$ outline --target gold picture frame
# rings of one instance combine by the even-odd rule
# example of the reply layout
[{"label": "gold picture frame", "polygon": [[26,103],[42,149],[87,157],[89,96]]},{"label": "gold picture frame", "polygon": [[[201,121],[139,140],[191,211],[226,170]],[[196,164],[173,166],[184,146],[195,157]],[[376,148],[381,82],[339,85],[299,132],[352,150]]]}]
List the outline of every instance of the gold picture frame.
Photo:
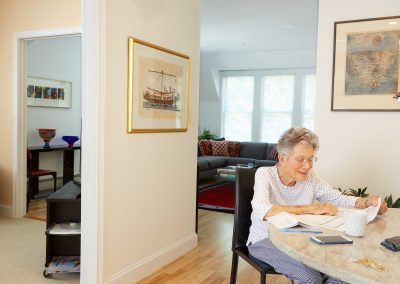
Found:
[{"label": "gold picture frame", "polygon": [[331,111],[400,111],[400,104],[397,99],[400,89],[400,52],[399,48],[400,32],[400,16],[364,19],[348,21],[335,22],[334,35],[334,44],[332,86]]},{"label": "gold picture frame", "polygon": [[176,132],[185,132],[188,128],[189,79],[189,68],[190,60],[188,56],[129,36],[128,44],[128,133]]}]

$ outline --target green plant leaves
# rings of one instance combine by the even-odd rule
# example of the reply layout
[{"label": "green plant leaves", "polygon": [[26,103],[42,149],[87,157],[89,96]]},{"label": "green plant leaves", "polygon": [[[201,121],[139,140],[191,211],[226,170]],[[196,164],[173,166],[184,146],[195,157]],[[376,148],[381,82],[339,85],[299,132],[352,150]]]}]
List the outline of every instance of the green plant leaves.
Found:
[{"label": "green plant leaves", "polygon": [[370,195],[366,193],[367,187],[366,187],[362,189],[360,188],[356,189],[358,190],[352,189],[350,187],[349,191],[350,191],[349,195],[351,196],[362,197],[367,197]]},{"label": "green plant leaves", "polygon": [[387,207],[390,208],[400,208],[400,198],[399,198],[393,202],[393,198],[391,193],[390,195],[385,197],[384,199],[387,204]]}]

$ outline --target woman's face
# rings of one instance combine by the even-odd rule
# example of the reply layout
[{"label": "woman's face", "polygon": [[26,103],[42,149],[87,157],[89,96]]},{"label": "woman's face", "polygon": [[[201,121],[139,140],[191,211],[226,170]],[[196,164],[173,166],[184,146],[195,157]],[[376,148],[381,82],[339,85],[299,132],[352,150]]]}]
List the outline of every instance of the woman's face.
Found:
[{"label": "woman's face", "polygon": [[283,155],[279,155],[279,161],[284,171],[284,177],[290,180],[297,181],[305,181],[307,177],[309,172],[313,166],[314,158],[315,160],[313,147],[307,143],[299,143],[294,146],[291,150],[289,156]]}]

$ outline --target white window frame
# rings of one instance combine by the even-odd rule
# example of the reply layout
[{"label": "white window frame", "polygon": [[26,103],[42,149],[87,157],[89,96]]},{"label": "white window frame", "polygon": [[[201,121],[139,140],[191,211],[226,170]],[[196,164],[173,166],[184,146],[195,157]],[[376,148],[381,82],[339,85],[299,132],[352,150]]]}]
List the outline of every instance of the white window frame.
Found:
[{"label": "white window frame", "polygon": [[[263,76],[286,75],[291,75],[295,76],[294,85],[294,92],[292,118],[292,126],[299,126],[303,125],[303,99],[305,95],[305,75],[315,75],[315,68],[297,68],[295,69],[280,69],[258,70],[223,71],[220,71],[220,90],[221,98],[220,102],[221,124],[221,136],[225,138],[224,127],[225,122],[224,117],[224,90],[223,86],[224,82],[224,78],[229,77],[250,76],[254,76],[254,87],[253,110],[251,133],[251,141],[260,142],[261,138],[261,103],[263,88]],[[269,141],[262,141],[263,142],[271,142]]]}]

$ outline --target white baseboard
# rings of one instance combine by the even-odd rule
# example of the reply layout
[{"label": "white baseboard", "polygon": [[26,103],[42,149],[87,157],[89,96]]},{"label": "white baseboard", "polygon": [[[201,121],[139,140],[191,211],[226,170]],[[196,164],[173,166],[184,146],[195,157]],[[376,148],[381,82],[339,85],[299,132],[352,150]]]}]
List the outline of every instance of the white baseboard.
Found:
[{"label": "white baseboard", "polygon": [[12,207],[12,206],[4,204],[1,204],[0,202],[0,216],[5,217],[11,217],[13,216]]},{"label": "white baseboard", "polygon": [[104,283],[108,284],[109,283],[117,284],[121,283],[135,283],[173,261],[191,250],[197,246],[198,238],[197,234],[193,233],[187,237],[174,243],[163,249],[141,260],[110,276],[106,278]]}]

